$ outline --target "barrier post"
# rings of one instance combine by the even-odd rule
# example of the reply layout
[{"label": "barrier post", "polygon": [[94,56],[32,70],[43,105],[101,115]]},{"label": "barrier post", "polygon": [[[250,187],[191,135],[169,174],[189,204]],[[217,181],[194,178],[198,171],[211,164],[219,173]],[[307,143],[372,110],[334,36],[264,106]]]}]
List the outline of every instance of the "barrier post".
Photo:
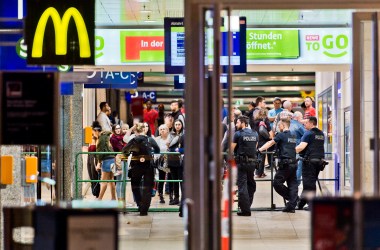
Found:
[{"label": "barrier post", "polygon": [[78,199],[78,156],[84,152],[78,152],[75,156],[75,164],[74,168],[75,180],[75,199]]}]

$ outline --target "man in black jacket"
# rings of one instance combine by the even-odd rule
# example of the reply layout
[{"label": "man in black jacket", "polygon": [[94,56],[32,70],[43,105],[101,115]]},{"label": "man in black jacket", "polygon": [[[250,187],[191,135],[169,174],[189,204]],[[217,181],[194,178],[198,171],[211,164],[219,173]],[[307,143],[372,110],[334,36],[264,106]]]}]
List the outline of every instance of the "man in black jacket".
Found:
[{"label": "man in black jacket", "polygon": [[234,152],[235,159],[237,163],[238,175],[237,174],[238,197],[238,205],[241,210],[236,214],[239,216],[251,216],[250,208],[252,204],[254,194],[256,190],[256,183],[254,179],[254,171],[257,166],[257,156],[256,151],[258,139],[258,136],[256,132],[248,128],[248,117],[244,116],[240,116],[237,120],[236,127],[238,131],[235,134],[233,138],[232,149]]},{"label": "man in black jacket", "polygon": [[[281,132],[277,133],[275,137],[259,148],[260,152],[264,151],[276,144],[278,151],[278,169],[274,177],[273,186],[277,193],[281,195],[284,199],[288,201],[285,208],[281,211],[289,213],[294,213],[297,201],[298,193],[298,187],[296,175],[297,166],[296,153],[295,149],[296,145],[296,136],[289,131],[290,123],[290,119],[282,119],[279,123],[279,128]],[[287,181],[287,186],[283,185]]]},{"label": "man in black jacket", "polygon": [[[324,158],[324,141],[325,139],[323,131],[317,128],[317,117],[311,116],[305,121],[305,128],[309,131],[306,131],[301,139],[300,144],[296,148],[296,152],[299,153],[303,160],[302,171],[303,189],[300,200],[298,204],[298,209],[302,210],[307,203],[306,197],[306,193],[312,193],[314,196],[316,192],[316,182],[318,178],[319,173],[323,168],[325,163]],[[308,207],[304,209],[308,211]]]}]

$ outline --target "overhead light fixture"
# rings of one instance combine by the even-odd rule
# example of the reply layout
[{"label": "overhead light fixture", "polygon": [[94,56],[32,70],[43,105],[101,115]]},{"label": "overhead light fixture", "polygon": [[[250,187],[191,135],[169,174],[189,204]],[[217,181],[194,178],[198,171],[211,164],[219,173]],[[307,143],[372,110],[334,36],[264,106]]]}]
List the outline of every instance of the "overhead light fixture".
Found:
[{"label": "overhead light fixture", "polygon": [[147,23],[151,23],[158,22],[156,20],[152,20],[150,16],[151,15],[147,15],[147,19],[143,21]]},{"label": "overhead light fixture", "polygon": [[146,7],[145,3],[143,6],[143,9],[139,11],[141,12],[139,13],[151,13],[152,11],[151,10],[147,10]]},{"label": "overhead light fixture", "polygon": [[143,3],[150,2],[150,0],[134,0],[137,2]]}]

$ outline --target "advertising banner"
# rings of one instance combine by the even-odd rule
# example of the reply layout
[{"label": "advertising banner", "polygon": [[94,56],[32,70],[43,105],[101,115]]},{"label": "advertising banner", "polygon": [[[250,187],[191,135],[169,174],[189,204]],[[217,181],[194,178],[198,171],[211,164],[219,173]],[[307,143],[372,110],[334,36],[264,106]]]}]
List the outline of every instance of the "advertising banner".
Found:
[{"label": "advertising banner", "polygon": [[246,38],[247,44],[247,59],[256,59],[297,58],[300,56],[299,41],[299,32],[297,29],[293,30],[274,30],[270,29],[266,30],[248,29]]},{"label": "advertising banner", "polygon": [[162,65],[164,62],[164,29],[158,29],[134,30],[118,29],[98,29],[95,31],[96,37],[95,45],[96,53],[96,65],[150,65],[158,64]]},{"label": "advertising banner", "polygon": [[[274,30],[266,29],[247,29],[247,63],[250,64],[352,64],[352,30],[349,28],[301,28],[299,29],[278,29]],[[297,50],[299,50],[299,54],[297,56]],[[298,38],[295,37],[298,32]]]},{"label": "advertising banner", "polygon": [[[351,64],[352,60],[352,32],[351,28],[308,28],[260,29],[247,29],[246,34],[247,64]],[[95,32],[95,51],[96,65],[163,65],[165,61],[164,29],[139,30],[105,29],[97,29]],[[170,62],[175,65],[184,63],[180,60],[176,61],[171,60]],[[171,51],[178,48],[174,47],[166,50]],[[181,45],[184,42],[180,36]],[[182,30],[170,29],[177,32]],[[178,36],[176,40],[178,44]]]}]

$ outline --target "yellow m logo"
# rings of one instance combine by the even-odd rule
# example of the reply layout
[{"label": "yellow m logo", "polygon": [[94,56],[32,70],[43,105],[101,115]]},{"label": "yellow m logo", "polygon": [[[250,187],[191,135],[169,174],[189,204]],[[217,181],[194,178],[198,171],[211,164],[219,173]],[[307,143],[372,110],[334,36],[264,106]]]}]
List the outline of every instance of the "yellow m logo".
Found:
[{"label": "yellow m logo", "polygon": [[61,19],[59,14],[55,8],[51,7],[45,10],[41,16],[37,25],[33,42],[32,55],[30,55],[34,58],[38,58],[42,57],[44,35],[47,22],[50,16],[52,19],[55,31],[55,47],[56,55],[67,55],[67,35],[69,22],[72,16],[76,25],[78,36],[80,52],[80,58],[87,58],[91,57],[91,52],[89,39],[86,26],[81,14],[76,8],[72,7],[66,10],[66,11]]}]

